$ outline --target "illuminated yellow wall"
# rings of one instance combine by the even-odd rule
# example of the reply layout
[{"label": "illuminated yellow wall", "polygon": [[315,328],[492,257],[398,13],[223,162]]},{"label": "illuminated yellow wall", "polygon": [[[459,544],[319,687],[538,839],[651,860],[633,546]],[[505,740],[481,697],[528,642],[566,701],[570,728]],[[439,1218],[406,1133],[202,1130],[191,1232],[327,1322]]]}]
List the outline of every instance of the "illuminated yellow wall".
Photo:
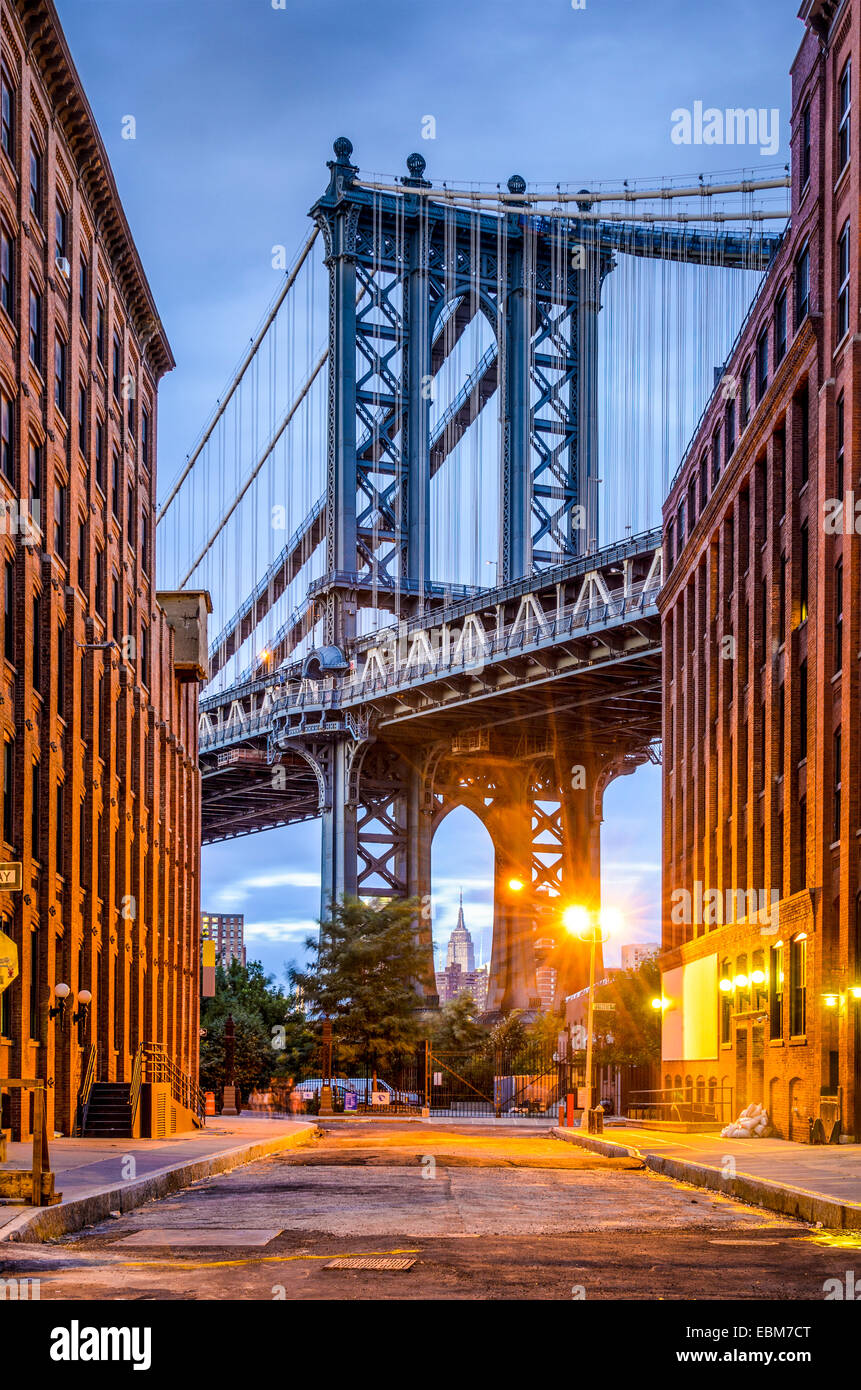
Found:
[{"label": "illuminated yellow wall", "polygon": [[662,1042],[662,1059],[694,1062],[718,1059],[717,954],[712,954],[670,970],[663,975],[662,994],[668,1002],[663,1015]]}]

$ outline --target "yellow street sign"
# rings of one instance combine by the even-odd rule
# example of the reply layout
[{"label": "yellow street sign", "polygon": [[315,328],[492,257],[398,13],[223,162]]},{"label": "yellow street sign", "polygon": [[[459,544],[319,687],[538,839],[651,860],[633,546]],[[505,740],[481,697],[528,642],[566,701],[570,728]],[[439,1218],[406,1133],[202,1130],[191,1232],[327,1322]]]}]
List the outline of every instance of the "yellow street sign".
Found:
[{"label": "yellow street sign", "polygon": [[20,891],[23,886],[22,862],[5,862],[0,864],[0,891]]},{"label": "yellow street sign", "polygon": [[0,994],[15,980],[19,973],[18,954],[17,946],[13,939],[4,933],[0,931]]}]

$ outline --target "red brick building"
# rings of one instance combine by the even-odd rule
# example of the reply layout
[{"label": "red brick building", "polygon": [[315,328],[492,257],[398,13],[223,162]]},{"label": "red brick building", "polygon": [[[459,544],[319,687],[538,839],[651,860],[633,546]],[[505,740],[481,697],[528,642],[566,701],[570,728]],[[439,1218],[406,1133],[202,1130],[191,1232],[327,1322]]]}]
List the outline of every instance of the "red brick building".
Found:
[{"label": "red brick building", "polygon": [[853,494],[861,500],[858,460],[861,400],[858,258],[861,180],[861,4],[806,0],[800,14],[806,30],[792,68],[791,223],[664,505],[666,581],[661,597],[664,649],[664,880],[662,965],[665,998],[662,1083],[706,1099],[720,1082],[732,1087],[732,1111],[753,1100],[765,1102],[779,1134],[806,1141],[812,1118],[832,1119],[839,1106],[843,1130],[861,1139],[861,767],[858,756],[861,713],[861,559]]},{"label": "red brick building", "polygon": [[[155,595],[154,519],[157,386],[174,362],[117,193],[105,150],[50,0],[19,0],[2,6],[0,126],[0,565],[4,585],[0,643],[1,859],[23,863],[23,891],[0,894],[0,928],[16,941],[21,975],[0,997],[0,1077],[37,1077],[48,1081],[48,1126],[70,1134],[83,1068],[93,1046],[102,1080],[128,1080],[138,1043],[160,1041],[183,1070],[196,1076],[198,1047],[199,778],[197,764],[198,599]],[[14,1090],[4,1098],[3,1126],[25,1138],[32,1113]],[[69,985],[65,1018],[58,1013],[54,986]],[[81,1007],[80,991],[92,994],[90,1007]]]}]

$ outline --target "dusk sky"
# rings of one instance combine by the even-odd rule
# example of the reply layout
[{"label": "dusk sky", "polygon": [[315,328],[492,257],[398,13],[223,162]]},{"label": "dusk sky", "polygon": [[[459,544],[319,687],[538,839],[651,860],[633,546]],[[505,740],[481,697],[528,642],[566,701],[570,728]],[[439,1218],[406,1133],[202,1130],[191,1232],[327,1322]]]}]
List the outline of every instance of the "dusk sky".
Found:
[{"label": "dusk sky", "polygon": [[[503,181],[515,170],[534,181],[612,181],[753,167],[788,157],[789,65],[803,33],[789,0],[725,0],[717,6],[682,0],[590,0],[579,10],[568,0],[438,0],[433,6],[402,0],[283,0],[167,0],[56,0],[61,21],[109,153],[123,203],[178,364],[160,387],[158,497],[163,498],[282,277],[272,266],[272,246],[283,243],[291,256],[307,236],[307,210],[325,186],[333,138],[346,133],[364,170],[402,174],[408,152],[420,148],[433,179]],[[203,909],[245,912],[248,954],[276,973],[297,957],[319,909],[319,825],[309,824],[203,849]],[[625,940],[659,940],[660,773],[652,766],[613,784],[604,800],[603,863],[605,901],[625,911]],[[469,814],[459,810],[446,819],[434,846],[434,939],[444,945],[455,919],[459,889],[481,959],[490,957],[492,854],[485,832]],[[699,101],[706,106],[780,110],[778,153],[674,144],[670,113]],[[437,138],[422,140],[422,120],[434,116]],[[122,139],[123,120],[135,116],[136,139]],[[605,954],[617,964],[617,942]]]}]

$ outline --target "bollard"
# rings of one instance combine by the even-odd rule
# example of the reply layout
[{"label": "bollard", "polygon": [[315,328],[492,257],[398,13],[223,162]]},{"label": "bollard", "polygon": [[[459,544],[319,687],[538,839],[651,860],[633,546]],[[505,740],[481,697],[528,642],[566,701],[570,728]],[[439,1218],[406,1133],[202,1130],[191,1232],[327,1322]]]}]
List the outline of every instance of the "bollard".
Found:
[{"label": "bollard", "polygon": [[564,1102],[560,1101],[558,1109],[558,1127],[565,1127],[565,1106]]},{"label": "bollard", "polygon": [[569,1092],[566,1097],[566,1127],[573,1127],[574,1119],[574,1097],[573,1093]]},{"label": "bollard", "polygon": [[214,1092],[208,1091],[205,1094],[205,1116],[215,1116],[216,1112],[215,1105],[215,1096]]}]

